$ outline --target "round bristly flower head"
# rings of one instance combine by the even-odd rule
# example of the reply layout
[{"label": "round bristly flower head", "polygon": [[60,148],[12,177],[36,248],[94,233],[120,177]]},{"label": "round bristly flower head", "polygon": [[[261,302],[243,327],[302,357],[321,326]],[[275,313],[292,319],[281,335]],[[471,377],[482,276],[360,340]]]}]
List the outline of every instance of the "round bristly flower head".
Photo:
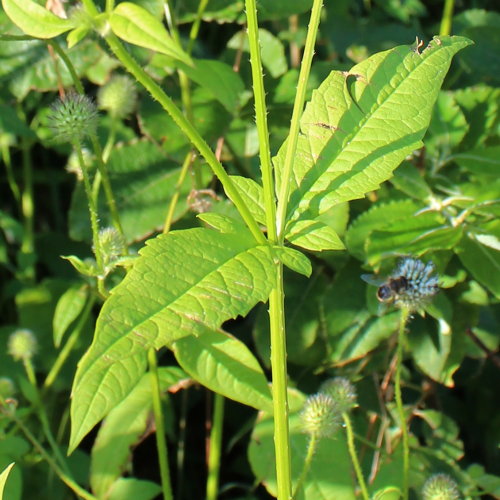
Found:
[{"label": "round bristly flower head", "polygon": [[38,345],[37,339],[32,331],[27,329],[18,329],[9,336],[7,348],[9,354],[16,360],[30,360],[36,353]]},{"label": "round bristly flower head", "polygon": [[332,397],[336,404],[338,409],[341,413],[348,412],[357,405],[357,394],[354,386],[346,377],[335,377],[335,378],[327,380],[320,386],[319,392],[322,393],[327,394]]},{"label": "round bristly flower head", "polygon": [[434,264],[430,261],[426,264],[418,259],[406,257],[399,262],[397,267],[392,275],[392,280],[398,280],[402,279],[404,284],[399,286],[395,299],[395,304],[401,307],[405,307],[411,310],[417,310],[427,303],[439,290],[438,281],[438,277],[435,273]]},{"label": "round bristly flower head", "polygon": [[112,117],[117,118],[124,118],[134,110],[137,100],[137,91],[133,80],[125,75],[116,75],[105,85],[101,87],[98,93],[98,105],[100,109],[107,110]]},{"label": "round bristly flower head", "polygon": [[107,227],[99,231],[99,243],[103,254],[104,266],[109,269],[119,256],[124,252],[126,246],[123,236],[114,228]]},{"label": "round bristly flower head", "polygon": [[422,490],[422,496],[424,500],[458,500],[460,496],[457,484],[451,477],[443,473],[439,473],[430,477],[425,483]]},{"label": "round bristly flower head", "polygon": [[10,398],[16,393],[16,388],[14,383],[12,379],[8,377],[0,377],[0,396],[5,399]]},{"label": "round bristly flower head", "polygon": [[310,396],[306,401],[304,407],[300,416],[302,424],[303,431],[309,434],[319,437],[328,437],[333,435],[339,429],[341,422],[341,413],[337,407],[333,398],[327,394],[321,393]]},{"label": "round bristly flower head", "polygon": [[71,92],[66,95],[64,99],[59,99],[53,104],[48,118],[50,126],[53,129],[57,139],[62,142],[71,142],[76,141],[81,142],[84,137],[96,134],[98,122],[98,114],[97,109],[93,101],[87,96]]}]

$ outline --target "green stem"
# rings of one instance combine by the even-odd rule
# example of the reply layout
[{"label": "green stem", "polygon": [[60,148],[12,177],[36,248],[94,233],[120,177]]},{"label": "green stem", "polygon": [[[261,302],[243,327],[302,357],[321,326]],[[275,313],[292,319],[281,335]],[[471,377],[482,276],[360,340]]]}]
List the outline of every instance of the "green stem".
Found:
[{"label": "green stem", "polygon": [[69,72],[71,76],[76,89],[79,94],[83,95],[85,92],[83,86],[73,65],[70,59],[66,54],[60,46],[54,39],[47,40],[47,42],[53,49],[58,55],[64,63]]},{"label": "green stem", "polygon": [[291,495],[291,463],[289,435],[287,388],[286,343],[285,328],[284,295],[283,282],[283,270],[282,263],[277,263],[277,285],[271,292],[269,299],[269,308],[271,347],[272,388],[274,417],[274,435],[278,496],[278,500],[288,500]]},{"label": "green stem", "polygon": [[408,500],[409,488],[409,438],[405,412],[402,399],[401,384],[401,372],[403,359],[404,345],[404,335],[405,327],[409,314],[409,310],[402,307],[398,334],[397,353],[397,359],[395,375],[395,397],[398,415],[399,417],[402,437],[403,451],[403,455],[402,496],[403,500]]},{"label": "green stem", "polygon": [[66,343],[59,353],[57,358],[44,381],[43,387],[44,391],[51,387],[51,386],[57,377],[60,371],[73,349],[87,321],[93,307],[96,301],[96,298],[93,294],[88,301],[73,331],[69,337]]},{"label": "green stem", "polygon": [[198,7],[197,14],[195,20],[192,25],[189,35],[189,42],[187,48],[187,53],[191,55],[193,47],[198,34],[203,14],[205,10],[209,0],[200,0]]},{"label": "green stem", "polygon": [[21,195],[21,208],[23,217],[24,225],[23,237],[21,247],[21,273],[23,278],[31,282],[35,279],[35,269],[34,264],[35,260],[34,237],[34,210],[33,187],[33,171],[28,142],[27,138],[22,138],[22,156],[23,188]]},{"label": "green stem", "polygon": [[257,129],[259,140],[260,158],[264,197],[268,238],[272,243],[276,243],[277,239],[276,224],[276,206],[274,190],[273,172],[270,155],[270,147],[264,84],[259,39],[256,5],[255,0],[245,0],[251,65]]},{"label": "green stem", "polygon": [[124,238],[123,228],[122,227],[114,196],[109,178],[107,167],[103,160],[103,155],[101,146],[96,136],[92,135],[91,138],[92,145],[96,155],[97,167],[100,174],[108,207],[110,211],[112,221],[115,228],[120,234]]},{"label": "green stem", "polygon": [[127,70],[135,77],[138,82],[146,88],[153,98],[157,100],[160,104],[168,113],[205,159],[221,183],[227,195],[231,199],[257,241],[262,244],[266,243],[266,240],[260,229],[258,224],[251,214],[232,181],[213,152],[192,124],[183,114],[180,110],[158,85],[128,53],[118,39],[111,33],[107,35],[106,40],[112,52],[122,63]]},{"label": "green stem", "polygon": [[79,140],[75,140],[73,145],[77,155],[82,175],[84,187],[87,199],[92,231],[93,247],[98,269],[100,275],[97,279],[98,289],[101,294],[105,297],[107,296],[103,281],[103,258],[99,238],[98,216],[97,207],[93,194],[87,167],[85,163],[81,148],[81,144]]},{"label": "green stem", "polygon": [[299,77],[296,96],[293,109],[289,136],[288,136],[282,175],[280,181],[278,200],[277,217],[276,221],[277,227],[278,238],[283,241],[289,195],[291,182],[290,182],[298,140],[300,124],[300,120],[303,110],[305,98],[307,82],[311,66],[314,53],[314,47],[319,26],[321,9],[323,0],[314,0],[308,30]]},{"label": "green stem", "polygon": [[2,159],[5,165],[6,171],[7,180],[15,200],[20,204],[21,200],[21,191],[17,183],[13,170],[11,158],[9,145],[6,140],[1,139],[1,151]]},{"label": "green stem", "polygon": [[440,28],[440,36],[450,35],[452,28],[452,22],[454,7],[455,0],[445,0],[445,3]]},{"label": "green stem", "polygon": [[192,151],[189,151],[186,155],[176,184],[174,193],[171,199],[165,220],[163,231],[164,235],[169,232],[172,224],[173,217],[178,200],[180,195],[180,191],[188,172],[193,160],[194,155]]},{"label": "green stem", "polygon": [[[15,414],[14,412],[6,411],[5,414],[18,426],[28,439],[58,476],[77,496],[86,500],[98,500],[97,498],[78,485],[72,477],[61,470],[61,469],[29,430]],[[2,400],[2,406],[5,406],[5,402]]]},{"label": "green stem", "polygon": [[350,455],[351,461],[353,465],[358,482],[361,489],[362,495],[364,500],[369,500],[369,496],[368,491],[357,455],[355,447],[354,439],[354,435],[350,418],[347,413],[343,413],[343,418],[346,430],[347,438],[347,442]]},{"label": "green stem", "polygon": [[292,498],[295,499],[303,486],[303,484],[311,466],[315,451],[319,442],[318,438],[316,434],[312,434],[310,437],[306,456],[301,474],[297,482]]},{"label": "green stem", "polygon": [[161,394],[155,349],[151,348],[148,351],[148,359],[152,392],[152,397],[153,407],[156,429],[155,433],[157,446],[163,495],[163,500],[172,500],[173,498],[171,489],[170,478],[168,463],[168,452],[165,435],[164,423],[161,399]]},{"label": "green stem", "polygon": [[220,464],[222,439],[224,408],[224,396],[215,393],[214,400],[214,410],[210,438],[208,464],[208,470],[207,487],[206,500],[217,500],[218,492]]}]

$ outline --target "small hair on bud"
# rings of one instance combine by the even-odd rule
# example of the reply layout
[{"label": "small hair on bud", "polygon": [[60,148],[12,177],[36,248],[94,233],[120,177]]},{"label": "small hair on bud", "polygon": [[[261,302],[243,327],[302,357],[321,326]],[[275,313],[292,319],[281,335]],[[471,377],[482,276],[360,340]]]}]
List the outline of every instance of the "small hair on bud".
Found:
[{"label": "small hair on bud", "polygon": [[330,437],[340,428],[341,422],[341,415],[332,397],[327,394],[322,393],[318,393],[308,397],[300,416],[303,429],[304,432],[317,437]]},{"label": "small hair on bud", "polygon": [[422,496],[423,500],[459,500],[460,495],[457,483],[448,475],[443,473],[437,473],[428,478],[423,487],[422,492]]},{"label": "small hair on bud", "polygon": [[341,413],[348,412],[357,405],[357,396],[355,387],[346,377],[336,377],[326,380],[320,387],[319,392],[329,395],[335,402],[338,408]]}]

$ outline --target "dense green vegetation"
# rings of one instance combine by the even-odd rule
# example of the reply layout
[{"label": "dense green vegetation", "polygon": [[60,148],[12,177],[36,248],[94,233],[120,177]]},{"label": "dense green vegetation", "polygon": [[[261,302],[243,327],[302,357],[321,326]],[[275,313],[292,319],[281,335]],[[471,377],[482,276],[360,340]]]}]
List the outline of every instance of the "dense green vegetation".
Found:
[{"label": "dense green vegetation", "polygon": [[500,407],[498,393],[500,310],[500,17],[491,1],[375,1],[255,0],[140,0],[125,2],[84,0],[81,4],[2,0],[0,47],[0,472],[0,497],[7,500],[34,499],[288,499],[500,498]]}]

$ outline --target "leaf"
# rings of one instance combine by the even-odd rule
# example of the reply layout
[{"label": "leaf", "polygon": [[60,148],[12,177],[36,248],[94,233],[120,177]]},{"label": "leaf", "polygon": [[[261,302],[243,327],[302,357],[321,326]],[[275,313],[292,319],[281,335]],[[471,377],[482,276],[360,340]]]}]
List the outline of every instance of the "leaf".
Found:
[{"label": "leaf", "polygon": [[405,161],[394,171],[394,175],[390,181],[395,187],[407,195],[418,200],[424,201],[425,200],[432,196],[432,191],[417,168],[409,162]]},{"label": "leaf", "polygon": [[[258,33],[261,51],[262,64],[272,78],[277,78],[285,73],[288,68],[284,47],[282,42],[270,32],[264,29],[259,29]],[[248,36],[246,31],[240,31],[233,36],[227,43],[227,47],[237,51],[250,52],[248,40]]]},{"label": "leaf", "polygon": [[[192,181],[188,175],[179,188],[177,184],[182,166],[169,159],[159,147],[148,141],[140,141],[129,144],[123,144],[113,150],[107,164],[111,184],[126,239],[130,242],[141,239],[162,227],[168,208],[168,202],[176,192],[181,196],[174,212],[174,221],[178,220],[187,210],[187,196],[192,188]],[[88,209],[83,186],[79,184],[73,196],[69,217],[71,238],[90,241],[91,237]],[[103,191],[101,190],[99,200],[99,211],[102,227],[112,226],[112,221]],[[207,167],[199,171],[205,184],[212,177]]]},{"label": "leaf", "polygon": [[283,264],[292,270],[309,278],[312,272],[312,267],[311,263],[307,257],[301,252],[289,247],[274,246],[273,249],[278,255]]},{"label": "leaf", "polygon": [[114,407],[128,395],[144,372],[146,363],[145,350],[152,347],[159,349],[189,335],[201,336],[211,330],[218,329],[224,321],[247,313],[257,302],[266,300],[274,284],[275,268],[270,248],[257,244],[245,234],[223,234],[203,228],[175,231],[148,241],[130,272],[105,303],[97,321],[94,341],[80,363],[74,380],[71,410],[72,431],[69,449],[74,449],[87,432]]},{"label": "leaf", "polygon": [[189,78],[208,90],[226,109],[230,113],[234,115],[244,103],[245,91],[244,85],[241,78],[229,65],[217,60],[199,59],[195,59],[191,65],[184,64],[180,62],[176,65],[185,72]]},{"label": "leaf", "polygon": [[215,229],[223,233],[236,233],[239,231],[248,231],[248,228],[244,224],[242,220],[237,220],[230,216],[223,214],[212,212],[206,212],[197,215],[197,219],[198,218]]},{"label": "leaf", "polygon": [[500,146],[493,146],[489,147],[476,149],[457,154],[453,156],[453,160],[459,165],[475,175],[482,175],[498,177],[500,170]]},{"label": "leaf", "polygon": [[118,4],[111,14],[109,20],[112,31],[120,38],[130,43],[159,52],[190,65],[191,63],[190,57],[181,49],[168,33],[163,24],[154,16],[142,7],[129,2],[123,2]]},{"label": "leaf", "polygon": [[208,331],[199,337],[187,336],[175,341],[171,347],[179,364],[191,377],[218,394],[255,408],[272,412],[272,399],[267,380],[257,360],[246,346],[236,338],[224,332],[218,331]]},{"label": "leaf", "polygon": [[476,239],[474,234],[470,233],[469,235],[463,237],[459,245],[454,250],[464,265],[476,280],[487,288],[498,298],[500,298],[500,253],[496,250],[490,248],[482,244]]},{"label": "leaf", "polygon": [[[287,220],[313,219],[336,204],[362,197],[366,193],[375,189],[391,176],[392,172],[405,157],[422,145],[421,141],[430,120],[432,108],[453,55],[472,42],[462,37],[443,37],[434,39],[420,55],[409,46],[400,46],[385,52],[376,54],[351,69],[349,73],[334,71],[313,94],[313,98],[307,106],[301,119],[301,129],[295,158],[288,215]],[[286,144],[275,159],[276,170],[282,174]]]},{"label": "leaf", "polygon": [[411,200],[401,200],[385,203],[380,203],[373,206],[356,218],[347,231],[345,240],[350,253],[360,260],[365,260],[366,256],[366,247],[369,237],[374,230],[382,230],[398,221],[404,220],[405,221],[412,217],[422,206]]},{"label": "leaf", "polygon": [[37,38],[50,39],[75,27],[71,20],[60,18],[48,10],[31,0],[2,0],[2,4],[5,12],[12,21],[15,24],[26,34]]},{"label": "leaf", "polygon": [[3,498],[3,495],[6,482],[8,478],[9,474],[15,463],[12,463],[9,465],[1,472],[0,477],[0,500],[4,499]]},{"label": "leaf", "polygon": [[89,291],[87,285],[75,284],[66,291],[59,299],[57,303],[53,318],[53,332],[54,344],[57,348],[60,346],[63,336],[73,321],[79,316],[83,309],[87,300]]},{"label": "leaf", "polygon": [[285,234],[285,238],[291,243],[295,245],[312,251],[335,250],[344,249],[345,247],[334,229],[319,220],[299,220],[289,225]]},{"label": "leaf", "polygon": [[[146,430],[152,406],[151,373],[143,375],[127,397],[109,413],[100,428],[93,446],[91,456],[90,481],[93,493],[100,498],[106,498],[109,491],[115,489],[114,483],[122,474],[131,459],[131,447],[135,445]],[[187,376],[182,370],[176,367],[159,367],[160,389],[164,391]]]},{"label": "leaf", "polygon": [[253,217],[261,224],[265,224],[264,195],[262,186],[253,180],[252,179],[239,176],[231,175],[231,179],[235,185],[240,195],[250,211]]},{"label": "leaf", "polygon": [[158,484],[151,481],[135,479],[137,478],[126,477],[118,479],[114,484],[109,495],[105,500],[122,500],[126,499],[143,500],[152,500],[158,497],[161,492],[161,488]]}]

